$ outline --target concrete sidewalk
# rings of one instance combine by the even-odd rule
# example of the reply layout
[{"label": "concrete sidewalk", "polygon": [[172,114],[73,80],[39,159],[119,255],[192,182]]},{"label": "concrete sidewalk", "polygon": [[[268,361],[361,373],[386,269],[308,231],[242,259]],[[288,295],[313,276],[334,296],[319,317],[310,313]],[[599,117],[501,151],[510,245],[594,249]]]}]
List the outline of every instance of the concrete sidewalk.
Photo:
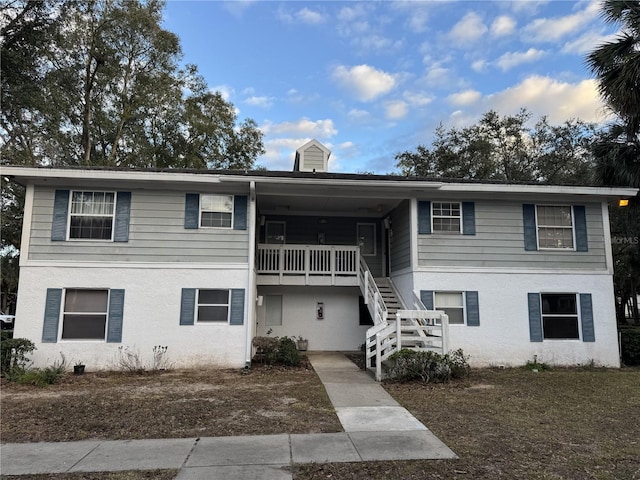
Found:
[{"label": "concrete sidewalk", "polygon": [[259,480],[292,480],[292,465],[298,463],[359,462],[366,461],[457,458],[455,454],[416,419],[389,396],[384,389],[343,355],[336,353],[310,353],[309,358],[325,387],[346,432],[319,434],[288,434],[257,436],[215,437],[172,439],[9,444],[0,445],[0,472],[4,475],[22,475],[26,474],[159,469],[179,469],[178,480],[212,479],[236,480],[249,478]]}]

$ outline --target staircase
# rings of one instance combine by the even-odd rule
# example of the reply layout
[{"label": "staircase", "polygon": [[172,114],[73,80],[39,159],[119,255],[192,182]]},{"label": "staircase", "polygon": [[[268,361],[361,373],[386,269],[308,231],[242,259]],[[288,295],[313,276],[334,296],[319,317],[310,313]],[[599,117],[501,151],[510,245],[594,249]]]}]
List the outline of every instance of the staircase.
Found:
[{"label": "staircase", "polygon": [[389,358],[392,354],[404,348],[420,351],[435,351],[444,355],[448,350],[448,316],[442,311],[427,310],[414,292],[413,297],[413,309],[409,311],[403,303],[389,278],[373,278],[366,264],[362,260],[360,270],[360,286],[369,310],[374,321],[374,326],[368,329],[365,346],[367,368],[374,373],[376,380],[380,381],[383,377],[383,362]]}]

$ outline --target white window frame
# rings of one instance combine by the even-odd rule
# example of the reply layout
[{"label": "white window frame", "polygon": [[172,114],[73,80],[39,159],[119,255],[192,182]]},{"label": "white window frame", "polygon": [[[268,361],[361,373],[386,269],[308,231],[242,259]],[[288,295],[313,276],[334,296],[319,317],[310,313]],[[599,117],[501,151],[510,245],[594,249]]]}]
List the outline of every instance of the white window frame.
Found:
[{"label": "white window frame", "polygon": [[[464,291],[459,291],[455,290],[451,291],[443,290],[434,291],[433,296],[434,310],[446,311],[443,309],[461,309],[462,313],[463,323],[451,323],[449,320],[449,325],[456,326],[466,326],[467,322],[467,315],[466,296]],[[439,307],[437,302],[437,298],[438,294],[459,294],[461,298],[461,306],[449,306]]]},{"label": "white window frame", "polygon": [[[195,314],[195,321],[197,324],[208,325],[217,325],[228,324],[230,320],[231,310],[231,289],[223,288],[200,288],[196,291]],[[216,307],[223,306],[227,307],[227,315],[226,320],[216,320],[214,321],[200,320],[199,315],[199,306],[211,306]],[[227,291],[227,304],[218,304],[200,303],[200,291],[209,291],[211,290],[220,291]]]},{"label": "white window frame", "polygon": [[[438,234],[453,235],[462,234],[463,230],[462,206],[462,202],[450,201],[431,201],[431,230],[432,234]],[[435,228],[435,218],[442,219],[459,219],[459,231],[441,230]],[[451,215],[435,215],[435,207],[436,203],[441,205],[445,204],[454,205],[458,205],[459,216]]]},{"label": "white window frame", "polygon": [[[234,221],[234,195],[218,194],[201,194],[199,204],[199,228],[210,229],[233,229]],[[230,226],[206,226],[202,224],[202,218],[204,212],[213,213],[230,213],[231,217]],[[203,207],[205,197],[225,197],[231,199],[231,207],[230,212],[219,210],[205,210]]]},{"label": "white window frame", "polygon": [[360,237],[361,239],[360,231],[360,227],[365,226],[373,228],[372,236],[373,248],[373,253],[363,253],[362,249],[361,247],[360,255],[365,256],[375,257],[377,254],[377,243],[376,228],[376,224],[372,222],[358,222],[356,228],[356,233],[357,241],[356,245],[360,246]]},{"label": "white window frame", "polygon": [[[578,294],[574,292],[540,292],[540,319],[542,330],[542,335],[543,341],[581,341],[581,319],[579,299]],[[545,335],[544,323],[545,317],[553,317],[574,318],[576,319],[577,337],[571,338],[547,338]],[[574,303],[576,312],[571,314],[547,313],[544,313],[544,301],[543,297],[546,295],[561,295],[572,296],[574,299]]]},{"label": "white window frame", "polygon": [[[68,241],[79,241],[84,242],[88,241],[105,242],[113,242],[115,230],[115,217],[117,205],[117,195],[115,191],[95,190],[71,190],[69,193],[69,206],[67,214],[67,228],[66,237]],[[98,217],[105,218],[111,216],[111,235],[109,239],[76,238],[71,238],[71,219],[74,217]],[[84,194],[89,193],[94,194],[98,193],[107,194],[113,194],[113,210],[111,214],[79,214],[73,213],[73,198],[75,193]]]},{"label": "white window frame", "polygon": [[[71,288],[64,288],[64,294],[62,299],[61,314],[59,325],[58,339],[62,342],[106,342],[109,318],[109,308],[111,291],[107,288]],[[105,321],[104,334],[102,338],[64,338],[63,335],[65,316],[77,314],[96,316],[105,316]],[[66,306],[67,294],[69,290],[88,291],[96,291],[107,292],[106,312],[82,312],[66,311]]]},{"label": "white window frame", "polygon": [[[555,251],[576,251],[575,219],[572,205],[546,204],[535,204],[536,237],[537,245],[538,250]],[[540,228],[554,228],[566,230],[571,229],[572,233],[572,246],[568,247],[544,247],[540,245],[540,241],[541,237],[540,232]],[[539,220],[538,207],[568,208],[571,218],[571,226],[563,226],[541,225]]]}]

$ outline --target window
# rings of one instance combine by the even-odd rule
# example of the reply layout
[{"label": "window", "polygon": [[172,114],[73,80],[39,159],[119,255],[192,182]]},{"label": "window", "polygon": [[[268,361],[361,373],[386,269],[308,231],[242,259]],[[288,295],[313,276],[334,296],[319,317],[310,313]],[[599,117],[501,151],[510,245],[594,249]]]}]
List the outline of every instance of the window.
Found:
[{"label": "window", "polygon": [[463,292],[435,292],[434,297],[434,304],[435,310],[440,310],[445,312],[449,318],[449,324],[455,324],[464,325],[465,321],[465,317],[463,296]]},{"label": "window", "polygon": [[266,305],[265,318],[265,326],[281,326],[283,318],[283,299],[282,295],[266,295],[265,300]]},{"label": "window", "polygon": [[104,340],[107,318],[109,291],[105,290],[73,289],[66,289],[65,292],[63,316],[63,322],[61,338],[68,340]]},{"label": "window", "polygon": [[225,289],[199,289],[197,299],[197,322],[227,322],[229,315],[229,290]]},{"label": "window", "polygon": [[108,192],[74,191],[71,194],[71,203],[69,227],[69,239],[87,239],[110,240],[112,239],[115,205],[115,192]]},{"label": "window", "polygon": [[432,202],[432,228],[433,232],[452,234],[456,234],[461,233],[461,217],[461,204],[457,202]]},{"label": "window", "polygon": [[573,249],[574,245],[573,232],[572,209],[570,206],[559,206],[537,205],[536,208],[537,220],[538,244],[540,249]]},{"label": "window", "polygon": [[578,318],[576,296],[575,294],[541,294],[542,310],[542,317],[543,337],[546,339],[579,339],[579,333]]},{"label": "window", "polygon": [[376,254],[375,224],[371,223],[358,223],[357,226],[357,235],[358,245],[360,248],[360,254],[367,256],[375,256]]},{"label": "window", "polygon": [[234,200],[232,195],[201,195],[200,204],[200,227],[232,228],[233,222],[233,206]]}]

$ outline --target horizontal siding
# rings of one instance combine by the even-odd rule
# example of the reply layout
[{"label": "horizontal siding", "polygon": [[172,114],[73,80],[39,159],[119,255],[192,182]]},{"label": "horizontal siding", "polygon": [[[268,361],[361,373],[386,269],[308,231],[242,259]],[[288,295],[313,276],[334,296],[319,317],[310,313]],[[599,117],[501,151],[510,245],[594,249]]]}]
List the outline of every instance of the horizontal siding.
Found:
[{"label": "horizontal siding", "polygon": [[35,260],[80,261],[210,263],[246,263],[248,259],[248,230],[208,229],[184,230],[184,210],[185,194],[178,192],[168,192],[132,190],[130,229],[129,241],[125,243],[77,240],[71,241],[51,241],[51,233],[54,189],[50,188],[36,187],[34,194],[34,204],[31,225],[31,236],[29,246],[29,258]]},{"label": "horizontal siding", "polygon": [[418,254],[420,266],[445,266],[468,267],[553,269],[598,270],[606,268],[606,256],[603,225],[600,204],[586,204],[586,210],[589,252],[561,251],[524,251],[524,230],[522,214],[522,202],[499,202],[475,202],[476,224],[477,234],[473,236],[437,234],[418,235]]},{"label": "horizontal siding", "polygon": [[411,266],[411,238],[410,205],[408,201],[403,201],[394,211],[391,218],[391,229],[393,233],[390,242],[390,249],[391,271],[394,272]]}]

